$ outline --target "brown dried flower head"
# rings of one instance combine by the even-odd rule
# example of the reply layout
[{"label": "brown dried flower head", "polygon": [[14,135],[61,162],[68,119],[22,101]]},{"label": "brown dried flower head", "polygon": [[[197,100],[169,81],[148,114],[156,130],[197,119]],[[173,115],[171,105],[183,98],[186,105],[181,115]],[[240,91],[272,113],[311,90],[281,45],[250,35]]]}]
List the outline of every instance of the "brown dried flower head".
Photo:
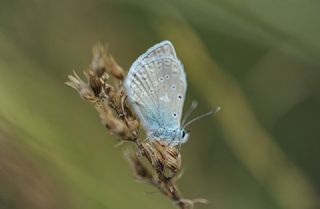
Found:
[{"label": "brown dried flower head", "polygon": [[[191,208],[195,201],[187,200],[182,197],[175,183],[174,177],[181,169],[181,155],[179,151],[176,147],[168,145],[165,141],[147,141],[139,138],[141,134],[139,134],[141,128],[139,120],[126,101],[127,96],[123,86],[123,80],[125,76],[123,69],[117,63],[114,59],[101,44],[97,44],[93,49],[93,57],[91,63],[88,68],[84,73],[86,80],[85,82],[75,73],[68,76],[69,80],[65,83],[74,89],[80,94],[81,98],[92,103],[99,114],[102,123],[111,133],[116,135],[123,141],[129,141],[134,143],[137,148],[137,152],[133,154],[128,151],[125,152],[126,159],[130,162],[137,177],[142,180],[153,185],[177,204],[180,208],[184,209]],[[146,161],[150,163],[152,169],[149,169],[141,159],[141,155],[145,157]]]}]

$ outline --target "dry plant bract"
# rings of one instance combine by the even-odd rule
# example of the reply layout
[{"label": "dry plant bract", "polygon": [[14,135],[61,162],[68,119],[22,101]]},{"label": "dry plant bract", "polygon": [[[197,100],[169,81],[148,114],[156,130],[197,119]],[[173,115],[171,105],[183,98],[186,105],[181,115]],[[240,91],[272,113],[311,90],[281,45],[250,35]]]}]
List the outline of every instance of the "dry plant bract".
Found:
[{"label": "dry plant bract", "polygon": [[[129,141],[136,145],[137,151],[133,152],[126,149],[124,153],[126,158],[130,163],[137,178],[142,181],[150,184],[156,187],[162,193],[172,200],[180,209],[191,209],[196,202],[203,203],[207,201],[203,199],[196,199],[192,200],[183,198],[176,183],[178,174],[181,170],[181,154],[177,148],[169,145],[162,141],[148,141],[140,138],[140,131],[141,127],[138,119],[126,101],[126,93],[123,86],[123,81],[125,74],[123,69],[108,52],[103,45],[97,44],[93,49],[93,57],[91,63],[88,68],[84,73],[86,80],[82,80],[75,72],[67,77],[70,79],[65,83],[76,90],[83,99],[93,104],[95,108],[98,112],[102,123],[111,133],[118,136],[121,141]],[[146,166],[147,161],[151,166]],[[146,161],[142,161],[143,156]]]}]

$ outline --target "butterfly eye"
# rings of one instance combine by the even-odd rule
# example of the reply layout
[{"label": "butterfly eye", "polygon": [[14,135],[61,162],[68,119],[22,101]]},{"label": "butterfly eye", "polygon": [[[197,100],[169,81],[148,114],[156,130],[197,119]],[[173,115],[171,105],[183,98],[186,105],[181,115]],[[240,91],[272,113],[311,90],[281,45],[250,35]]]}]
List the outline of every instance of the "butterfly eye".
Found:
[{"label": "butterfly eye", "polygon": [[186,133],[184,132],[186,131],[182,131],[182,138],[184,138]]}]

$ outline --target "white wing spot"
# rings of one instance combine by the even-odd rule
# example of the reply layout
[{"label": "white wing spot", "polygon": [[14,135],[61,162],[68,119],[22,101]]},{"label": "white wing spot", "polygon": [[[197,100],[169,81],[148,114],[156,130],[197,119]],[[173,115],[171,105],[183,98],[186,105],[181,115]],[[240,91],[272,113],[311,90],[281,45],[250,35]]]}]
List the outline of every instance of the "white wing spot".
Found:
[{"label": "white wing spot", "polygon": [[181,94],[178,94],[178,99],[181,100],[183,99],[181,98],[183,98]]},{"label": "white wing spot", "polygon": [[172,115],[175,119],[177,117],[177,113],[173,113]]},{"label": "white wing spot", "polygon": [[165,94],[165,95],[160,97],[159,99],[162,101],[167,102],[167,103],[171,101],[170,100],[167,94]]},{"label": "white wing spot", "polygon": [[172,91],[176,90],[176,85],[174,83],[171,87],[171,90],[174,90]]},{"label": "white wing spot", "polygon": [[171,77],[167,74],[166,73],[165,77],[167,80]]}]

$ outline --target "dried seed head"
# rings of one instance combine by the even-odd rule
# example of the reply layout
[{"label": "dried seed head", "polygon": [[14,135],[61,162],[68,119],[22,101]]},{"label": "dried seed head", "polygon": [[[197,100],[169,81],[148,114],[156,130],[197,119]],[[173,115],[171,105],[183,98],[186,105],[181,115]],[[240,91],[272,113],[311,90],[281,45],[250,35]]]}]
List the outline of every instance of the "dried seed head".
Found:
[{"label": "dried seed head", "polygon": [[109,70],[111,74],[115,77],[120,80],[123,80],[124,78],[124,71],[120,65],[118,65],[118,64],[115,60],[112,55],[109,55],[109,59],[107,63],[108,64],[107,66],[107,70]]},{"label": "dried seed head", "polygon": [[[128,110],[124,100],[125,95],[122,86],[116,86],[116,88],[107,82],[110,76],[106,73],[108,65],[110,69],[116,66],[114,59],[106,54],[105,49],[101,45],[97,45],[94,49],[92,62],[88,71],[84,73],[89,83],[86,83],[80,79],[78,75],[74,72],[74,75],[69,75],[69,80],[66,84],[77,90],[82,98],[94,102],[96,110],[98,111],[103,125],[109,129],[113,133],[127,140],[136,140],[137,136],[137,130],[139,123],[132,116],[131,111]],[[122,82],[115,82],[114,85],[122,85]],[[130,113],[128,119],[126,116],[126,110]],[[116,74],[116,71],[112,72]]]},{"label": "dried seed head", "polygon": [[154,167],[156,171],[162,173],[164,169],[164,165],[162,156],[160,155],[159,154],[152,144],[152,143],[147,142],[143,142],[141,143],[142,149],[140,150],[144,152],[143,153],[149,161],[153,167]]},{"label": "dried seed head", "polygon": [[90,68],[91,68],[94,73],[99,77],[105,72],[109,73],[116,78],[120,80],[124,80],[124,71],[121,67],[115,60],[112,55],[108,54],[105,48],[100,44],[100,43],[93,47],[93,57]]},{"label": "dried seed head", "polygon": [[167,169],[168,168],[172,173],[177,173],[181,168],[181,155],[177,149],[178,148],[169,145],[163,141],[153,141],[153,146],[155,147],[162,157],[163,159],[163,163]]},{"label": "dried seed head", "polygon": [[101,80],[102,79],[100,79],[97,77],[90,77],[89,82],[89,84],[91,88],[95,94],[96,97],[98,97],[100,93],[103,86],[103,84]]},{"label": "dried seed head", "polygon": [[106,102],[101,101],[97,101],[95,107],[96,109],[99,113],[101,120],[102,124],[107,128],[113,133],[125,139],[134,138],[133,134],[129,129],[125,122],[126,121],[121,120],[115,116],[111,108],[106,103]]},{"label": "dried seed head", "polygon": [[169,155],[167,158],[166,166],[174,173],[176,173],[180,171],[181,167],[181,155],[179,152],[178,155],[174,157]]},{"label": "dried seed head", "polygon": [[105,95],[109,98],[111,98],[115,96],[115,91],[114,87],[106,83],[104,86],[104,90],[103,88]]},{"label": "dried seed head", "polygon": [[96,76],[92,71],[90,71],[86,74],[88,75],[89,84],[91,88],[94,92],[97,97],[99,97],[102,90],[103,89],[105,88],[107,84],[107,80],[109,77],[110,76],[106,73],[103,73],[100,77]]},{"label": "dried seed head", "polygon": [[174,147],[170,146],[164,142],[160,141],[154,141],[150,142],[145,142],[141,143],[142,146],[142,150],[144,150],[144,154],[151,163],[155,169],[159,172],[163,173],[165,168],[169,169],[173,174],[178,173],[176,172],[180,171],[181,165],[181,156],[177,149]]},{"label": "dried seed head", "polygon": [[94,102],[97,100],[94,93],[87,83],[86,83],[74,72],[73,71],[74,75],[68,75],[69,81],[65,82],[65,84],[77,90],[81,97],[82,98],[89,101]]},{"label": "dried seed head", "polygon": [[93,56],[92,61],[90,67],[95,76],[99,77],[105,72],[106,72],[105,58],[106,54],[105,49],[100,42],[93,47]]}]

